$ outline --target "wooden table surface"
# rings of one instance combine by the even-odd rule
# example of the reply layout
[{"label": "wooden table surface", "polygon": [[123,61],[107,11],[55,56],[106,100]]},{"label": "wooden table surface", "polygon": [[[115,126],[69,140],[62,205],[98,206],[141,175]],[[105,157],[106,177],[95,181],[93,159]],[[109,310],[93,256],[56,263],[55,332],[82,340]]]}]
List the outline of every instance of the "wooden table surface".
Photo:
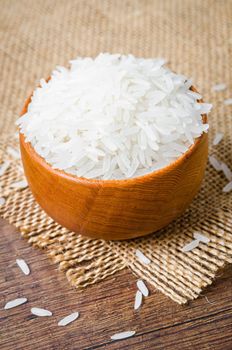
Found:
[{"label": "wooden table surface", "polygon": [[[196,300],[185,306],[178,305],[154,289],[150,285],[150,294],[139,311],[133,311],[134,298],[136,287],[136,277],[126,270],[96,285],[89,287],[83,291],[77,291],[70,287],[64,275],[50,261],[44,253],[31,247],[20,235],[15,229],[4,221],[0,219],[0,350],[31,350],[108,349],[189,349],[232,350],[232,269],[228,267],[219,273],[216,281]],[[75,311],[80,311],[80,318],[73,323],[65,327],[57,326],[59,319]],[[7,310],[2,309],[7,301],[22,296],[28,297],[28,303],[13,309]],[[112,334],[126,330],[136,330],[136,335],[130,339],[114,342],[110,340]],[[46,308],[53,312],[53,317],[38,318],[30,313],[31,306]],[[16,257],[22,257],[29,263],[31,270],[30,276],[24,276],[15,263]]]}]

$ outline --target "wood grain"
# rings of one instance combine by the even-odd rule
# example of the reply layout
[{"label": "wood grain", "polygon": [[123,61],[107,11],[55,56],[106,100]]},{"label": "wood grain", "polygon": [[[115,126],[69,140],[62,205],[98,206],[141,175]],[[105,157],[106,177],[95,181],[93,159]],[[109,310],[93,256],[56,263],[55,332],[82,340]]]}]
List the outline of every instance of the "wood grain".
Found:
[{"label": "wood grain", "polygon": [[[158,230],[165,226],[181,214],[189,205],[199,189],[205,172],[208,152],[208,135],[203,133],[185,153],[174,162],[164,168],[140,177],[122,180],[98,180],[82,178],[54,169],[41,157],[35,151],[29,142],[25,142],[24,136],[20,133],[20,143],[22,159],[25,173],[31,190],[36,200],[49,216],[66,228],[89,237],[111,240],[126,239],[145,235]],[[22,115],[26,112],[30,100],[30,96],[23,107]],[[206,115],[203,120],[206,122]]]},{"label": "wood grain", "polygon": [[[0,225],[0,326],[0,350],[50,350],[131,349],[135,350],[146,349],[170,349],[193,350],[197,349],[206,350],[228,350],[232,348],[232,271],[229,267],[224,273],[220,273],[214,284],[208,288],[200,298],[187,305],[181,306],[176,304],[163,295],[150,287],[151,294],[145,301],[141,309],[135,313],[133,309],[134,297],[136,289],[136,278],[126,269],[114,277],[81,291],[74,290],[67,283],[65,276],[56,269],[42,252],[31,247],[27,243],[14,228],[1,220]],[[135,329],[137,334],[132,338],[118,342],[112,342],[109,337],[116,332]],[[27,296],[28,304],[9,310],[3,310],[4,303],[19,296]],[[66,327],[57,327],[59,319],[74,311],[80,311],[80,318],[73,323]],[[37,318],[29,313],[32,306],[46,307],[53,312],[53,317],[47,318]],[[30,276],[24,276],[14,262],[17,257],[23,257],[29,263],[31,270]]]}]

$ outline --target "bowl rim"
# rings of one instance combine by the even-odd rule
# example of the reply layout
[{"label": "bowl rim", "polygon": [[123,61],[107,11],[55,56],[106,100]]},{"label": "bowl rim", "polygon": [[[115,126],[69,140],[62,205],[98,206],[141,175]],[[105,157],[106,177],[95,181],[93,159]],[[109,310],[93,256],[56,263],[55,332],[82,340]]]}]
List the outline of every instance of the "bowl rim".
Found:
[{"label": "bowl rim", "polygon": [[[182,164],[186,162],[189,157],[194,153],[198,146],[202,141],[203,138],[207,136],[207,132],[203,132],[199,137],[195,139],[194,143],[188,148],[188,150],[175,160],[166,166],[143,175],[138,176],[130,178],[120,179],[99,179],[80,177],[76,175],[66,172],[60,169],[53,168],[44,158],[37,153],[31,143],[25,141],[25,137],[23,133],[22,134],[19,128],[19,138],[24,147],[38,163],[45,168],[50,172],[68,180],[79,183],[83,183],[96,187],[108,185],[131,185],[135,184],[139,182],[149,181],[157,177],[163,176],[164,174],[169,172],[178,167]],[[20,116],[24,115],[27,111],[28,107],[34,92],[34,90],[25,101],[21,112]],[[207,114],[202,114],[203,125],[207,123]],[[191,86],[190,89],[194,92],[198,92],[194,86]],[[203,99],[199,99],[198,102],[203,104]]]}]

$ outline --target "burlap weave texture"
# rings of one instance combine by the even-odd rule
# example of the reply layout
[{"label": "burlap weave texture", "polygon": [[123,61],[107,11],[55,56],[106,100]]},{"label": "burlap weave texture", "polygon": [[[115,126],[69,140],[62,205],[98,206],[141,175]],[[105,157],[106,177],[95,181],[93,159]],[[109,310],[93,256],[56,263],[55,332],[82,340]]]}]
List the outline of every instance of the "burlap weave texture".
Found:
[{"label": "burlap weave texture", "polygon": [[[210,147],[210,152],[232,167],[232,113],[231,106],[224,106],[223,100],[232,96],[231,72],[232,26],[232,1],[175,0],[135,1],[116,0],[112,1],[98,0],[73,1],[31,0],[29,6],[26,0],[0,0],[1,9],[0,14],[0,99],[1,103],[0,118],[1,143],[0,148],[0,161],[9,158],[5,150],[9,144],[17,148],[16,139],[12,136],[15,131],[14,123],[27,96],[35,86],[39,78],[48,76],[51,70],[57,65],[68,65],[68,60],[77,56],[95,55],[99,52],[111,52],[132,53],[138,56],[151,57],[166,57],[170,68],[193,78],[194,84],[203,95],[205,100],[213,103],[214,107],[210,117],[210,141],[217,131],[224,132],[224,140],[216,147]],[[94,283],[112,274],[125,267],[129,267],[136,275],[142,277],[178,303],[184,303],[197,297],[204,287],[211,283],[219,269],[227,262],[232,262],[232,237],[231,194],[221,193],[226,181],[222,174],[208,166],[204,183],[201,191],[191,206],[183,216],[157,234],[127,242],[107,242],[83,238],[57,225],[39,208],[28,189],[17,191],[10,188],[11,183],[22,178],[19,165],[12,158],[12,163],[6,174],[0,179],[1,195],[7,198],[6,205],[0,208],[1,215],[19,228],[22,234],[31,243],[45,250],[66,274],[69,281],[77,287]],[[208,245],[202,244],[191,253],[181,253],[181,247],[191,240],[194,231],[200,231],[212,239]],[[134,251],[138,247],[152,260],[151,264],[145,267],[135,258]],[[224,92],[216,93],[212,91],[212,85],[222,82],[227,83],[227,88]]]}]

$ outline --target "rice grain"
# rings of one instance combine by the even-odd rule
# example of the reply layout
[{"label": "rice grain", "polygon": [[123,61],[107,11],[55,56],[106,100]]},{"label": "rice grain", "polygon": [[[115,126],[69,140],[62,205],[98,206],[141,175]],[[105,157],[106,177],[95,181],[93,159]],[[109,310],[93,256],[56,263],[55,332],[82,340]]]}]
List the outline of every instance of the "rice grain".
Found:
[{"label": "rice grain", "polygon": [[214,138],[213,143],[214,146],[218,145],[221,141],[222,140],[224,135],[222,134],[224,133],[217,133]]},{"label": "rice grain", "polygon": [[79,316],[79,312],[75,312],[65,317],[58,322],[58,326],[65,326],[76,320]]},{"label": "rice grain", "polygon": [[23,298],[18,298],[10,301],[5,304],[4,309],[10,309],[21,305],[27,302],[27,298],[21,297]]},{"label": "rice grain", "polygon": [[182,252],[189,252],[196,248],[196,246],[197,248],[199,244],[199,240],[197,238],[196,240],[192,240],[191,242],[187,244],[182,248]]},{"label": "rice grain", "polygon": [[223,162],[221,164],[221,169],[223,172],[228,181],[232,181],[232,172],[228,166],[228,165]]},{"label": "rice grain", "polygon": [[34,307],[32,308],[31,309],[31,313],[39,317],[43,317],[52,316],[52,312],[48,310],[41,308]]},{"label": "rice grain", "polygon": [[137,282],[137,286],[140,291],[143,295],[145,297],[147,297],[149,295],[149,291],[143,280],[138,280]]},{"label": "rice grain", "polygon": [[20,159],[20,153],[18,151],[13,148],[9,146],[8,145],[6,152],[7,150],[7,153],[15,159]]},{"label": "rice grain", "polygon": [[26,180],[20,180],[22,181],[18,181],[11,184],[10,187],[16,189],[24,189],[29,186],[28,185],[28,184]]},{"label": "rice grain", "polygon": [[212,91],[218,92],[222,91],[226,89],[226,84],[225,83],[221,83],[219,84],[215,84],[212,89],[214,90]]},{"label": "rice grain", "polygon": [[17,264],[21,270],[25,275],[29,275],[30,274],[30,270],[28,265],[24,259],[16,259],[16,262]]},{"label": "rice grain", "polygon": [[139,289],[136,293],[135,298],[134,308],[135,310],[139,309],[142,304],[142,296],[143,296],[140,290]]},{"label": "rice grain", "polygon": [[232,189],[232,181],[231,181],[225,186],[224,187],[222,190],[224,193],[227,193],[231,191]]},{"label": "rice grain", "polygon": [[215,156],[209,156],[209,161],[210,163],[216,171],[221,171],[221,162],[219,162]]},{"label": "rice grain", "polygon": [[111,337],[112,340],[119,340],[128,338],[134,336],[136,332],[134,331],[124,331],[126,332],[117,333],[112,336]]},{"label": "rice grain", "polygon": [[6,161],[0,165],[0,176],[3,176],[9,167],[10,165],[10,161]]},{"label": "rice grain", "polygon": [[0,197],[0,206],[3,206],[4,205],[6,201],[4,197]]},{"label": "rice grain", "polygon": [[144,264],[150,264],[151,262],[151,260],[144,255],[139,249],[136,249],[135,253],[140,262]]},{"label": "rice grain", "polygon": [[231,98],[224,100],[224,104],[227,105],[232,105],[232,98]]},{"label": "rice grain", "polygon": [[193,237],[200,242],[208,244],[210,241],[210,239],[206,236],[200,233],[196,232],[194,232]]}]

